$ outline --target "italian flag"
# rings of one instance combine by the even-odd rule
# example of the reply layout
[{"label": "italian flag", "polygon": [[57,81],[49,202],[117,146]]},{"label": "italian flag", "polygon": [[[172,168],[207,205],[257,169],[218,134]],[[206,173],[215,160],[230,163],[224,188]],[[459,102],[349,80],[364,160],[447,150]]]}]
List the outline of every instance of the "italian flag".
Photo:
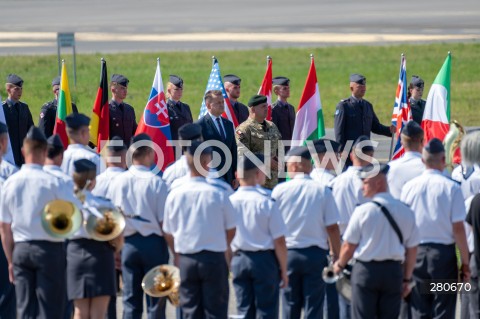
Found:
[{"label": "italian flag", "polygon": [[451,112],[450,105],[450,94],[451,72],[451,57],[450,51],[443,65],[433,83],[430,89],[427,99],[424,113],[421,125],[425,133],[425,143],[435,137],[443,141],[445,136],[449,130],[450,116]]},{"label": "italian flag", "polygon": [[311,57],[311,64],[296,115],[292,141],[292,147],[303,145],[306,140],[314,140],[325,136],[325,131],[323,115],[319,89],[313,55]]},{"label": "italian flag", "polygon": [[68,79],[65,61],[62,61],[61,80],[59,93],[58,97],[57,108],[57,112],[55,125],[53,133],[59,135],[65,148],[69,145],[69,140],[66,131],[66,124],[65,120],[66,116],[73,112],[72,107],[71,97],[68,83]]}]

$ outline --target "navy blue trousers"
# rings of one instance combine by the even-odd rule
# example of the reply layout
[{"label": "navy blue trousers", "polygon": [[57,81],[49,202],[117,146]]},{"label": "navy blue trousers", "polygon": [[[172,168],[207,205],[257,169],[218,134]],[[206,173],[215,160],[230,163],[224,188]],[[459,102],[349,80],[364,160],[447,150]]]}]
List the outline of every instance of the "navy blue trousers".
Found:
[{"label": "navy blue trousers", "polygon": [[1,246],[1,237],[0,240],[0,317],[7,319],[16,319],[16,308],[15,289],[14,285],[10,283],[9,279],[8,268],[8,263],[2,247]]}]

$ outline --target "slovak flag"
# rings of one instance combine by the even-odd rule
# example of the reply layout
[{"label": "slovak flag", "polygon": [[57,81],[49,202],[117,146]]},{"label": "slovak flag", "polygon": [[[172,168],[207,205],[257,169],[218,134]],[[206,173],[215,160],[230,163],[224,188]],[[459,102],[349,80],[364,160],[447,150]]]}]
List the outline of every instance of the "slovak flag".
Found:
[{"label": "slovak flag", "polygon": [[266,119],[270,121],[272,120],[272,101],[271,103],[272,97],[272,60],[270,56],[268,56],[267,59],[267,67],[265,75],[260,88],[258,92],[258,94],[266,96],[267,98],[268,111]]},{"label": "slovak flag", "polygon": [[157,67],[151,91],[143,114],[140,120],[135,134],[145,133],[149,135],[154,143],[160,148],[163,154],[163,158],[157,158],[159,154],[156,150],[156,158],[157,167],[163,171],[168,165],[174,161],[174,152],[172,146],[167,145],[167,141],[171,139],[171,135],[169,117],[164,91],[160,68],[160,60],[157,58]]},{"label": "slovak flag", "polygon": [[401,143],[400,135],[403,128],[406,123],[412,119],[410,104],[407,97],[407,86],[406,63],[406,58],[402,53],[400,66],[399,79],[398,84],[396,92],[395,101],[392,117],[392,125],[396,126],[396,134],[398,137],[396,145],[393,154],[392,159],[396,159],[402,157],[405,151]]}]

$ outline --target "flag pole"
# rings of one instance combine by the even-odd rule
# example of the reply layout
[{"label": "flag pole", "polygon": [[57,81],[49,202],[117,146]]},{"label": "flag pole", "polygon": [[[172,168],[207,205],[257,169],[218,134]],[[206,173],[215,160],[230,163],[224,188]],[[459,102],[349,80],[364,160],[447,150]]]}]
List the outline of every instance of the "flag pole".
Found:
[{"label": "flag pole", "polygon": [[216,57],[214,56],[212,56],[212,68],[215,63]]},{"label": "flag pole", "polygon": [[[391,139],[389,155],[389,162],[391,161],[392,157],[392,153],[393,149],[394,139],[396,135],[396,133],[393,133]],[[401,53],[401,65],[402,67],[402,62],[404,57],[404,53]],[[397,128],[398,126],[398,121],[397,123]]]}]

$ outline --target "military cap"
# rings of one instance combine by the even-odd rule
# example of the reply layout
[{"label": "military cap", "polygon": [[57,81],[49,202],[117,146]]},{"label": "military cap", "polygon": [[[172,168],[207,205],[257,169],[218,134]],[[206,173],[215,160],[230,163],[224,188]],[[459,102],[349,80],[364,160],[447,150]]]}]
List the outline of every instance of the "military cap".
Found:
[{"label": "military cap", "polygon": [[[244,171],[246,171],[254,169],[259,168],[259,166],[247,156],[243,156],[240,160],[238,164],[238,169],[240,169]],[[263,154],[255,154],[256,157],[260,160],[262,164],[261,164],[262,166],[264,162],[264,158]]]},{"label": "military cap", "polygon": [[126,146],[122,138],[118,136],[115,136],[110,139],[110,141],[107,146],[108,150],[109,150],[113,152],[120,152],[127,149],[127,144]]},{"label": "military cap", "polygon": [[435,154],[444,153],[445,151],[445,149],[443,143],[437,138],[433,138],[425,145],[424,150],[430,154]]},{"label": "military cap", "polygon": [[150,136],[148,134],[144,133],[140,133],[132,137],[131,142],[131,144],[133,144],[137,142],[143,141],[147,141],[151,142],[152,140]]},{"label": "military cap", "polygon": [[202,137],[202,128],[199,124],[193,123],[188,123],[181,126],[178,131],[178,134],[181,140],[192,140],[201,139]]},{"label": "military cap", "polygon": [[59,85],[60,85],[61,81],[61,76],[58,76],[54,78],[51,83],[52,86]]},{"label": "military cap", "polygon": [[87,159],[80,159],[73,162],[74,170],[77,173],[82,173],[96,171],[96,164],[91,161]]},{"label": "military cap", "polygon": [[362,179],[371,178],[369,177],[374,177],[379,174],[384,174],[385,176],[388,172],[390,167],[386,164],[375,164],[377,165],[371,164],[369,164],[364,167],[358,171],[358,176]]},{"label": "military cap", "polygon": [[[374,148],[371,141],[367,136],[363,135],[362,135],[358,137],[353,146],[353,149],[358,149],[360,148],[362,153],[370,152],[374,151]],[[359,144],[362,143],[361,145]]]},{"label": "military cap", "polygon": [[88,126],[90,123],[90,118],[87,116],[81,113],[71,113],[65,118],[66,126],[73,129],[77,129],[83,126]]},{"label": "military cap", "polygon": [[410,120],[410,121],[406,123],[402,130],[401,134],[406,136],[409,137],[414,137],[419,135],[423,133],[423,130],[420,125],[416,122],[412,120]]},{"label": "military cap", "polygon": [[353,82],[358,84],[365,85],[366,83],[366,79],[363,75],[359,74],[351,74],[350,77],[350,82]]},{"label": "military cap", "polygon": [[60,137],[58,134],[52,134],[47,140],[47,144],[52,147],[57,148],[65,149],[64,148],[64,147]]},{"label": "military cap", "polygon": [[235,85],[240,85],[241,81],[241,79],[237,76],[233,74],[228,74],[223,76],[223,81],[225,82],[229,82]]},{"label": "military cap", "polygon": [[[193,156],[198,148],[202,145],[203,142],[199,141],[192,141],[191,147],[190,145],[188,148],[188,153]],[[213,151],[211,147],[209,146],[206,147],[205,146],[199,155],[205,155],[212,154]]]},{"label": "military cap", "polygon": [[410,82],[414,87],[422,88],[424,87],[424,83],[423,79],[422,79],[418,76],[417,75],[413,75]]},{"label": "military cap", "polygon": [[279,76],[272,79],[273,86],[274,85],[290,86],[289,85],[290,81],[287,77]]},{"label": "military cap", "polygon": [[0,134],[3,134],[8,133],[8,128],[6,124],[2,122],[0,122]]},{"label": "military cap", "polygon": [[340,144],[335,141],[327,139],[318,139],[320,140],[316,140],[313,142],[315,149],[316,153],[325,153],[328,151],[327,146],[328,142],[331,145],[333,152],[337,153],[339,151],[340,145]]},{"label": "military cap", "polygon": [[248,102],[248,106],[251,107],[252,107],[265,103],[267,103],[267,97],[263,95],[253,95]]},{"label": "military cap", "polygon": [[183,88],[183,79],[180,77],[176,75],[170,75],[169,78],[169,82],[173,84],[174,85],[179,88]]},{"label": "military cap", "polygon": [[311,160],[311,156],[310,151],[307,146],[297,146],[299,147],[294,147],[289,150],[286,156],[287,158],[287,159],[291,157],[298,156],[304,159]]},{"label": "military cap", "polygon": [[129,80],[124,76],[120,74],[113,74],[111,77],[111,82],[116,82],[116,83],[126,87],[128,86]]},{"label": "military cap", "polygon": [[9,74],[6,79],[6,83],[9,83],[18,86],[18,87],[22,87],[24,82],[22,78],[15,74]]},{"label": "military cap", "polygon": [[28,132],[27,131],[26,139],[47,143],[47,140],[43,132],[39,128],[35,126],[31,126]]}]

